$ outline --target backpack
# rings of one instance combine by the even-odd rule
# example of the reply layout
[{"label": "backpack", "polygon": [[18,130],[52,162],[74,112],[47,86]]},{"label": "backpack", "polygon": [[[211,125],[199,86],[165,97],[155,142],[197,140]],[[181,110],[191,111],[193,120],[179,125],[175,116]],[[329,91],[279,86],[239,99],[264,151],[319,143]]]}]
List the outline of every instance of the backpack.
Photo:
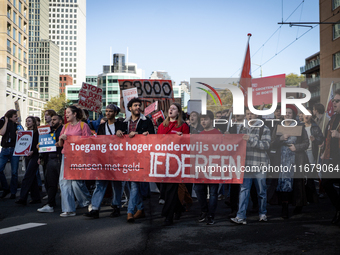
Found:
[{"label": "backpack", "polygon": [[[82,121],[81,122],[81,129],[82,131],[85,123]],[[65,131],[70,123],[69,122],[65,124]]]}]

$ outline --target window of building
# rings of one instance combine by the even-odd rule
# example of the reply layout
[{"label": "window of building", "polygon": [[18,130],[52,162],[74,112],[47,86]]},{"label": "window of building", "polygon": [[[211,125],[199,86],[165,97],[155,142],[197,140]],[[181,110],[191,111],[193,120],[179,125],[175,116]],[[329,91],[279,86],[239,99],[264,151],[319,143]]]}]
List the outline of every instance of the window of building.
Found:
[{"label": "window of building", "polygon": [[16,12],[13,12],[13,21],[15,25],[16,23]]},{"label": "window of building", "polygon": [[338,52],[334,54],[333,57],[333,69],[336,69],[340,67],[340,52]]},{"label": "window of building", "polygon": [[338,39],[336,38],[340,37],[340,24],[336,24],[334,25],[333,26],[333,40]]},{"label": "window of building", "polygon": [[333,10],[339,7],[340,5],[340,0],[332,0],[332,6]]},{"label": "window of building", "polygon": [[21,43],[21,41],[22,35],[19,31],[18,36],[18,41],[20,45]]},{"label": "window of building", "polygon": [[17,29],[13,28],[13,39],[16,40],[16,30]]},{"label": "window of building", "polygon": [[17,45],[13,44],[13,56],[16,56],[16,46]]}]

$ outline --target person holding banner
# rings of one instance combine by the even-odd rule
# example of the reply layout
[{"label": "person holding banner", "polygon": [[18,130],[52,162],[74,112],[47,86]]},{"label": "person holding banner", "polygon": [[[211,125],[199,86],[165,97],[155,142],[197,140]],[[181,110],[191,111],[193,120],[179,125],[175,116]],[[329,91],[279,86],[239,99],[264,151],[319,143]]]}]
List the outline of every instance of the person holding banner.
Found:
[{"label": "person holding banner", "polygon": [[289,219],[289,203],[295,205],[294,213],[300,213],[303,206],[307,204],[303,174],[301,171],[294,171],[294,169],[298,170],[299,166],[304,166],[309,163],[308,158],[305,151],[309,148],[309,142],[307,132],[303,127],[304,123],[298,124],[295,128],[296,122],[295,120],[298,112],[295,105],[287,105],[286,114],[284,117],[285,122],[285,126],[289,126],[290,133],[296,130],[297,135],[290,135],[286,133],[279,133],[277,132],[279,125],[275,126],[272,136],[271,149],[276,151],[273,160],[274,161],[270,163],[274,166],[280,167],[281,171],[279,173],[278,179],[273,179],[270,186],[276,190],[268,200],[272,204],[282,203],[282,212],[281,217],[285,219]]},{"label": "person holding banner", "polygon": [[[209,225],[213,225],[215,223],[214,220],[215,212],[217,207],[218,197],[218,192],[219,184],[195,184],[194,188],[197,196],[197,198],[201,208],[201,213],[199,217],[198,222],[205,222]],[[207,110],[206,115],[201,115],[200,118],[201,124],[204,130],[199,133],[205,135],[212,135],[223,134],[219,130],[213,127],[214,116],[213,111]],[[207,190],[209,186],[209,204],[207,201]]]},{"label": "person holding banner", "polygon": [[[134,98],[129,101],[127,105],[127,109],[131,112],[131,116],[130,116],[124,120],[125,127],[124,129],[130,138],[133,138],[135,135],[140,134],[147,135],[151,134],[155,134],[154,127],[152,121],[144,116],[141,112],[141,108],[142,102],[139,98]],[[149,187],[149,183],[135,182],[131,182],[130,198],[128,202],[127,221],[132,223],[136,219],[145,217],[143,202],[141,191],[142,185],[147,184]],[[121,131],[116,135],[120,136],[122,135]],[[135,208],[138,210],[135,213]]]},{"label": "person holding banner", "polygon": [[[74,195],[77,199],[78,205],[82,207],[88,206],[90,198],[90,195],[84,181],[68,180],[64,179],[64,159],[67,155],[64,154],[64,147],[62,151],[63,154],[60,171],[59,183],[61,192],[62,210],[61,217],[70,217],[76,215],[76,204],[74,199]],[[89,127],[85,122],[81,122],[83,115],[82,110],[74,106],[69,106],[66,110],[66,118],[68,122],[63,128],[60,134],[59,142],[58,143],[60,147],[63,146],[64,141],[66,141],[68,136],[91,136],[91,131]]]},{"label": "person holding banner", "polygon": [[[113,196],[112,204],[113,210],[109,217],[116,217],[120,216],[121,201],[122,193],[122,181],[116,181],[98,180],[94,183],[96,187],[93,193],[91,201],[91,207],[92,209],[88,212],[84,214],[84,216],[96,219],[99,218],[99,212],[100,206],[105,194],[107,187],[108,183],[110,182],[112,186]],[[107,121],[99,125],[97,136],[104,135],[116,135],[122,138],[124,129],[124,124],[120,121],[118,121],[114,118],[120,113],[120,108],[113,104],[106,105],[106,115]]]},{"label": "person holding banner", "polygon": [[[14,149],[16,144],[16,138],[17,124],[16,124],[18,120],[17,111],[13,109],[6,112],[5,116],[0,119],[0,135],[2,136],[1,145],[2,149],[0,155],[0,180],[3,190],[1,198],[5,198],[10,192],[11,194],[10,199],[15,199],[16,197],[18,182],[18,176],[19,156],[13,156]],[[12,175],[11,177],[10,188],[9,188],[4,171],[6,165],[9,160],[11,163],[11,171]]]},{"label": "person holding banner", "polygon": [[[54,208],[56,205],[56,201],[55,199],[58,191],[58,187],[62,155],[61,153],[62,147],[57,147],[57,151],[53,152],[48,152],[42,153],[44,157],[44,165],[46,169],[45,176],[45,186],[48,196],[48,200],[46,204],[41,208],[37,209],[38,212],[45,213],[50,213],[54,212]],[[61,131],[63,127],[63,117],[59,115],[53,115],[50,123],[51,125],[51,132],[53,132],[57,144],[58,144]]]},{"label": "person holding banner", "polygon": [[243,182],[240,186],[239,201],[237,216],[234,218],[230,218],[230,221],[237,224],[247,224],[246,218],[246,214],[248,206],[252,185],[254,183],[256,188],[259,206],[259,222],[267,222],[267,208],[266,210],[267,201],[266,173],[262,171],[261,166],[268,166],[269,162],[269,158],[266,152],[270,147],[271,138],[270,133],[270,129],[265,125],[261,127],[262,122],[257,119],[257,115],[253,114],[247,107],[246,112],[246,120],[248,121],[249,127],[243,130],[247,133],[242,137],[247,143],[245,167],[259,166],[259,168],[254,171],[244,173]]},{"label": "person holding banner", "polygon": [[[176,103],[172,103],[168,111],[168,115],[164,122],[159,126],[157,134],[176,134],[178,135],[189,134],[190,132],[189,126],[184,122],[182,109],[180,104]],[[165,217],[164,226],[168,226],[173,224],[174,215],[176,214],[176,219],[180,219],[179,218],[184,209],[179,199],[178,194],[178,183],[165,183],[165,203],[162,210],[162,216]]]},{"label": "person holding banner", "polygon": [[30,116],[26,118],[26,124],[27,130],[33,130],[33,138],[31,148],[31,150],[25,158],[26,171],[23,179],[21,188],[20,197],[15,203],[22,205],[26,205],[29,191],[32,199],[29,203],[32,204],[36,204],[41,203],[40,193],[38,184],[37,179],[36,172],[39,165],[38,164],[39,154],[37,146],[39,141],[39,136],[36,123],[36,120],[34,116]]},{"label": "person holding banner", "polygon": [[200,117],[198,112],[194,111],[193,110],[190,114],[190,134],[197,134],[204,130],[203,129],[203,128],[199,122],[199,117]]}]

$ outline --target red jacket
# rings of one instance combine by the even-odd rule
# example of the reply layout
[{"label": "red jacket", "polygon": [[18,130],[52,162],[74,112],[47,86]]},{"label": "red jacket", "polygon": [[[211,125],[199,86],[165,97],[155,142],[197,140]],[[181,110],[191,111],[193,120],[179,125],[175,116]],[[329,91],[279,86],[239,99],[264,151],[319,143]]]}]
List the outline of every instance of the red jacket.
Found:
[{"label": "red jacket", "polygon": [[157,135],[158,134],[176,134],[177,132],[181,132],[184,134],[189,134],[190,132],[189,126],[184,122],[183,123],[180,127],[177,127],[177,121],[173,121],[175,122],[169,122],[169,126],[164,128],[163,123],[158,127]]}]

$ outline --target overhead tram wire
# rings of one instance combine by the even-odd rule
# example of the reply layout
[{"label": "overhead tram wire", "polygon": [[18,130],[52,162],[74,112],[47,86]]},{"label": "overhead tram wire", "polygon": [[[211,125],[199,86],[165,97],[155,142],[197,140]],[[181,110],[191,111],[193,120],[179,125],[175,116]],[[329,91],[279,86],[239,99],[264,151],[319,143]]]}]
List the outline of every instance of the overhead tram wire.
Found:
[{"label": "overhead tram wire", "polygon": [[[282,25],[280,25],[273,33],[256,51],[251,57],[253,58],[267,43],[282,27]],[[302,0],[302,1],[291,13],[285,20],[286,21],[293,15],[304,2],[304,0]],[[242,69],[240,67],[238,70],[234,72],[231,76],[232,77],[238,72]],[[282,1],[282,21],[283,19],[283,0]],[[277,53],[272,57],[269,60],[273,58],[279,54],[282,50],[278,53]],[[293,43],[290,43],[289,45],[284,48],[285,49],[290,45]],[[254,72],[259,69],[259,67],[254,70]],[[266,63],[269,61],[267,60],[265,63]],[[303,35],[307,33],[302,34]],[[300,35],[299,39],[301,37]],[[298,39],[297,37],[296,41]],[[263,65],[264,64],[260,65],[263,66]],[[310,31],[309,29],[308,31]]]}]

